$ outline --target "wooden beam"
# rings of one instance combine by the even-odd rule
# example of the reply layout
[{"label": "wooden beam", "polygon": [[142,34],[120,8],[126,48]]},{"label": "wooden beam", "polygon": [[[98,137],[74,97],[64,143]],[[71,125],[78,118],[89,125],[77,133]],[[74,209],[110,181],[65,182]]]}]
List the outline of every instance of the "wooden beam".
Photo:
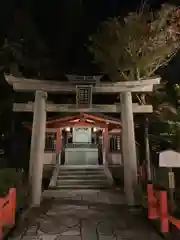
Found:
[{"label": "wooden beam", "polygon": [[47,128],[46,126],[46,133],[58,133],[56,132],[60,130],[59,129],[53,128]]},{"label": "wooden beam", "polygon": [[57,122],[53,124],[51,123],[50,125],[47,121],[47,125],[46,126],[50,127],[48,128],[53,128],[53,127],[57,128],[62,127],[83,126],[89,126],[96,127],[98,126],[104,128],[102,127],[116,126],[117,128],[121,126],[121,122],[119,120],[119,122],[115,124],[116,123],[111,123],[107,124],[106,122],[94,121],[96,122],[89,122],[85,121],[85,118],[84,121],[70,122]]},{"label": "wooden beam", "polygon": [[87,118],[88,118],[95,121],[104,122],[107,124],[111,123],[114,124],[121,124],[120,121],[119,119],[119,121],[114,119],[115,120],[110,119],[109,120],[107,116],[104,116],[104,118],[96,115],[92,115],[90,114],[84,113],[84,117]]},{"label": "wooden beam", "polygon": [[[46,111],[49,112],[72,112],[76,113],[81,112],[102,113],[117,113],[121,112],[120,104],[116,105],[118,104],[111,105],[113,104],[107,105],[93,105],[92,108],[76,108],[76,105],[74,104],[46,104]],[[14,103],[13,106],[13,111],[16,112],[32,112],[33,110],[33,103]],[[134,103],[133,106],[133,112],[136,113],[152,113],[153,111],[152,105],[141,105]]]},{"label": "wooden beam", "polygon": [[[46,133],[56,133],[58,129],[54,128],[47,128],[46,126]],[[28,130],[32,130],[32,123],[24,123],[24,127],[28,129]]]},{"label": "wooden beam", "polygon": [[107,127],[107,124],[103,123],[94,123],[80,122],[76,122],[74,123],[57,123],[53,126],[56,128],[72,127],[93,127],[91,128],[95,127],[98,127],[103,128]]},{"label": "wooden beam", "polygon": [[[53,125],[51,126],[53,127],[49,127],[49,123],[48,125],[48,129],[46,126],[46,133],[57,133],[58,130],[59,132],[59,128],[72,127],[98,127],[103,128],[107,127],[107,124],[103,123],[91,123],[81,122],[69,123],[71,122],[64,123],[58,122],[60,123],[57,123]],[[26,125],[24,126],[30,130],[32,130],[32,124],[28,124],[30,125]],[[115,127],[118,128],[118,126]],[[108,126],[109,128],[109,125]],[[119,127],[120,129],[120,126]]]},{"label": "wooden beam", "polygon": [[[47,128],[46,126],[46,133],[57,133],[58,130],[59,132],[59,128],[54,128],[56,127],[52,128]],[[28,130],[32,130],[32,123],[27,123],[29,124],[24,124],[24,125]]]},{"label": "wooden beam", "polygon": [[[60,92],[67,93],[73,92],[74,94],[76,91],[76,85],[73,85],[67,82],[56,81],[32,80],[34,79],[17,78],[15,77],[10,75],[6,75],[5,77],[7,82],[11,85],[12,85],[15,91],[32,92],[34,92],[38,90],[44,91],[52,93],[56,93]],[[139,81],[134,81],[116,82],[98,83],[92,87],[93,94],[94,93],[110,93],[129,92],[151,92],[153,89],[153,85],[155,84],[159,84],[160,82],[160,78],[158,77],[156,78]]]},{"label": "wooden beam", "polygon": [[74,120],[81,117],[79,116],[81,115],[77,115],[73,116],[69,116],[61,117],[63,116],[59,117],[56,117],[56,119],[51,119],[47,121],[49,125],[50,124],[54,124],[58,122],[58,123],[61,122],[68,122]]}]

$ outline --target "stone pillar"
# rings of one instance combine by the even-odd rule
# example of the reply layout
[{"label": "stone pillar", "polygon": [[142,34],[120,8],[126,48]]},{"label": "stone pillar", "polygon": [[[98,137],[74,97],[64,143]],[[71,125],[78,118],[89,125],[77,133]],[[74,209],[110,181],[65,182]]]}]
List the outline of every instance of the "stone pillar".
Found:
[{"label": "stone pillar", "polygon": [[56,164],[60,165],[61,163],[61,159],[62,145],[62,129],[60,128],[58,128],[56,132],[56,158],[57,156],[56,160],[57,158]]},{"label": "stone pillar", "polygon": [[35,98],[34,108],[33,123],[32,131],[31,144],[30,160],[29,173],[29,180],[31,193],[32,201],[32,205],[40,205],[41,200],[42,186],[43,163],[44,155],[45,142],[46,124],[46,103],[47,93],[46,93],[42,91],[36,91]]},{"label": "stone pillar", "polygon": [[127,92],[125,93],[121,93],[120,97],[121,101],[121,110],[122,132],[122,150],[123,154],[124,172],[124,189],[127,199],[127,204],[130,205],[134,205],[136,204],[135,200],[135,193],[138,189],[137,167],[136,146],[135,139],[134,122],[133,118],[132,97],[131,92]]},{"label": "stone pillar", "polygon": [[104,128],[103,133],[103,154],[105,158],[104,160],[103,158],[103,162],[104,164],[106,160],[107,163],[108,160],[109,146],[108,130],[108,126]]},{"label": "stone pillar", "polygon": [[59,127],[56,131],[56,153],[59,153],[61,150],[61,144],[62,146],[61,142],[62,138],[61,140],[61,130]]}]

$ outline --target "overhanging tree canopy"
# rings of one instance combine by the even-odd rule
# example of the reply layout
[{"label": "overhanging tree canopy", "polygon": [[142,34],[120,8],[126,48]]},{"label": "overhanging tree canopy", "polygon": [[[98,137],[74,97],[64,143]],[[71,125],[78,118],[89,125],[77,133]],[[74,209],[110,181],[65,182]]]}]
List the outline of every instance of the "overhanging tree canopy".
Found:
[{"label": "overhanging tree canopy", "polygon": [[90,37],[91,44],[88,48],[94,56],[96,62],[101,65],[101,70],[109,76],[112,81],[121,80],[128,80],[128,81],[145,79],[154,75],[157,69],[167,64],[170,60],[177,52],[180,46],[179,24],[180,22],[180,12],[179,8],[168,5],[162,5],[161,10],[155,13],[144,10],[137,12],[130,13],[125,19],[117,18],[113,18],[101,24],[96,34]]}]

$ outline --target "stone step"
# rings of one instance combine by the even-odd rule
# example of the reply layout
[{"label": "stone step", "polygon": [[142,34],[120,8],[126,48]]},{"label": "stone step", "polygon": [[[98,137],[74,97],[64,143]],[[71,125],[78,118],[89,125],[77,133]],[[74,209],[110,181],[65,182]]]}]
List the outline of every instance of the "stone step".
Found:
[{"label": "stone step", "polygon": [[95,172],[104,171],[104,166],[103,168],[101,167],[99,168],[95,167],[97,168],[93,168],[87,167],[89,168],[83,167],[85,168],[81,167],[60,167],[60,169],[59,167],[60,171],[73,171],[71,172],[76,171],[81,171],[84,172],[85,171],[92,172],[90,171]]},{"label": "stone step", "polygon": [[78,167],[76,167],[72,168],[74,167],[67,168],[69,167],[63,168],[65,167],[61,168],[63,167],[58,168],[63,171],[76,171],[77,170],[82,171],[86,170],[84,171],[102,171],[105,169],[103,168],[88,168],[84,167],[86,168]]},{"label": "stone step", "polygon": [[60,169],[59,174],[60,175],[104,175],[104,171],[96,172],[98,171],[94,172],[90,171],[91,172],[87,171],[61,171]]},{"label": "stone step", "polygon": [[60,166],[56,185],[58,186],[54,189],[101,189],[105,189],[109,188],[109,185],[108,180],[105,174],[104,167],[105,166],[62,166],[61,168]]},{"label": "stone step", "polygon": [[87,169],[91,170],[91,169],[95,170],[98,169],[96,170],[103,169],[104,169],[104,165],[60,165],[60,169],[72,169],[70,170],[77,169]]},{"label": "stone step", "polygon": [[73,185],[80,184],[87,185],[92,183],[94,185],[103,184],[107,184],[107,181],[105,180],[97,179],[99,180],[93,179],[84,180],[82,179],[78,179],[74,180],[59,180],[57,181],[57,185],[66,185],[70,184]]},{"label": "stone step", "polygon": [[81,180],[81,179],[85,181],[91,179],[91,180],[94,179],[102,179],[106,180],[107,179],[105,175],[103,174],[99,175],[101,174],[97,175],[89,175],[85,174],[87,175],[59,175],[57,179],[59,180],[63,179],[61,180],[74,180],[78,179]]},{"label": "stone step", "polygon": [[94,175],[90,174],[75,174],[71,175],[67,174],[68,175],[64,174],[60,174],[62,175],[58,175],[58,179],[66,179],[64,178],[71,179],[93,179],[102,178],[106,178],[106,175],[104,174],[92,174]]},{"label": "stone step", "polygon": [[58,185],[54,188],[57,189],[107,189],[110,187],[106,184],[100,184],[96,185],[92,184],[84,184],[86,185],[82,184],[78,184],[74,185],[76,184],[72,185],[70,184],[68,185]]}]

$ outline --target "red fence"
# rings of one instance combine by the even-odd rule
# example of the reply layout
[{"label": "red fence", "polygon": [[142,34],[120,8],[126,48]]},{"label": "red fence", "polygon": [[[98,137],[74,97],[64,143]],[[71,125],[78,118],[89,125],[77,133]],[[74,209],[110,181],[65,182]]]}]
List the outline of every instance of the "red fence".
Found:
[{"label": "red fence", "polygon": [[163,233],[168,233],[169,231],[169,223],[171,223],[179,229],[180,229],[180,219],[176,219],[176,218],[168,214],[168,202],[167,191],[163,190],[155,190],[153,184],[147,184],[147,189],[148,207],[148,219],[152,220],[155,219],[159,219],[160,221],[160,231]]},{"label": "red fence", "polygon": [[11,190],[10,188],[8,195],[6,197],[2,198],[0,198],[0,240],[4,239],[3,238],[3,227],[6,226],[12,225],[12,227],[15,223],[16,204],[16,189],[12,188]]}]

